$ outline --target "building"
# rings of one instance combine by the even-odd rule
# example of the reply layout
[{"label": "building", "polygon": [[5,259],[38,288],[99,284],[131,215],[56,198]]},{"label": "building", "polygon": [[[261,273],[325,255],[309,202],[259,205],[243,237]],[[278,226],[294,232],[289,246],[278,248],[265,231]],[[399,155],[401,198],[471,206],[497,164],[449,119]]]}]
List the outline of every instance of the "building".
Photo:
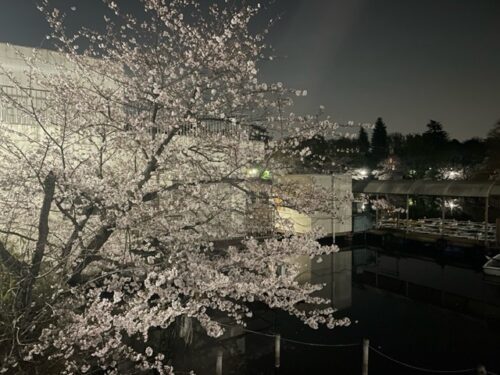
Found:
[{"label": "building", "polygon": [[[38,55],[37,66],[45,77],[61,72],[72,74],[73,69],[65,58],[56,52],[40,49],[34,49],[0,43],[0,88],[3,98],[0,102],[0,134],[15,141],[17,136],[20,143],[28,136],[34,140],[40,139],[41,133],[39,124],[19,108],[11,104],[8,99],[12,98],[39,109],[43,109],[50,92],[41,84],[32,80],[28,74],[29,66],[25,60]],[[328,236],[351,232],[351,207],[350,200],[341,201],[337,198],[351,196],[351,176],[293,175],[281,177],[281,181],[293,181],[304,186],[318,185],[331,190],[332,200],[324,204],[334,204],[337,212],[335,219],[327,214],[319,212],[313,215],[305,215],[284,207],[278,207],[277,214],[280,219],[291,220],[296,233],[305,233],[311,230],[321,229]],[[279,230],[271,201],[272,180],[263,181],[260,175],[252,184],[259,193],[249,197],[243,192],[236,189],[228,184],[220,183],[217,188],[222,192],[230,192],[232,204],[237,208],[246,210],[247,214],[243,217],[234,213],[230,221],[235,227],[223,234],[229,237],[240,237],[247,234],[260,235]],[[183,127],[175,138],[173,147],[188,148],[200,138],[205,139],[213,137],[228,137],[239,140],[239,147],[235,152],[244,148],[247,153],[250,148],[255,155],[263,155],[266,140],[258,126],[248,127],[216,120],[206,120],[196,127]],[[174,177],[165,171],[162,178],[174,183]],[[80,152],[88,152],[83,144]],[[126,107],[123,112],[128,113]]]}]

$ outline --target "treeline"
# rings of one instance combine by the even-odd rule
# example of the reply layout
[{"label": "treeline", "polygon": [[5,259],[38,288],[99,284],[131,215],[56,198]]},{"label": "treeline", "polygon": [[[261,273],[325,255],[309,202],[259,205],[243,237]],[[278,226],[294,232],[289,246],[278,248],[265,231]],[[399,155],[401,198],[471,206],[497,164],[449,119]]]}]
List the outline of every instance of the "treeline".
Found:
[{"label": "treeline", "polygon": [[500,120],[485,139],[473,138],[463,141],[452,139],[439,122],[432,120],[426,125],[425,132],[405,135],[398,133],[388,133],[387,128],[382,118],[378,118],[370,138],[366,130],[361,128],[356,138],[344,137],[333,139],[315,138],[302,145],[310,148],[312,154],[303,161],[303,168],[318,172],[324,172],[329,169],[334,171],[359,168],[366,168],[389,178],[431,178],[490,179],[495,176],[500,168]]}]

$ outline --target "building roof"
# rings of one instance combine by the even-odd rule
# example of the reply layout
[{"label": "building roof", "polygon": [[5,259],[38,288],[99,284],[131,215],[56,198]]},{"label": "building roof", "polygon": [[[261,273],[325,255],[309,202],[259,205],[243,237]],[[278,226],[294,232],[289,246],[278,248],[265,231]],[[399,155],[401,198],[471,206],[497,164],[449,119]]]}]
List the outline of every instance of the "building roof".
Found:
[{"label": "building roof", "polygon": [[353,181],[353,186],[352,188],[354,193],[380,194],[407,195],[439,196],[458,197],[477,197],[500,196],[500,181],[471,182],[467,181],[443,181],[421,180],[375,180],[368,181]]}]

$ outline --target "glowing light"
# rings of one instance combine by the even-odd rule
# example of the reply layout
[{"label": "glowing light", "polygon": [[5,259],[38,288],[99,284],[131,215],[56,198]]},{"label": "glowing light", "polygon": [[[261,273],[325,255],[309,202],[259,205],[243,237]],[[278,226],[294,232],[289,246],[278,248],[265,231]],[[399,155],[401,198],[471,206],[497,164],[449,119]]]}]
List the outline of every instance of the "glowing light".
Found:
[{"label": "glowing light", "polygon": [[444,179],[449,180],[457,180],[462,179],[464,178],[464,174],[463,170],[446,169],[442,169],[441,172]]},{"label": "glowing light", "polygon": [[265,170],[261,172],[260,178],[263,180],[270,180],[272,177],[271,172],[269,170]]},{"label": "glowing light", "polygon": [[246,177],[249,178],[259,178],[263,180],[271,180],[272,176],[271,171],[257,167],[251,167],[253,168],[248,168],[246,171]]},{"label": "glowing light", "polygon": [[369,176],[370,172],[367,168],[358,168],[353,171],[353,179],[357,180],[361,180],[366,178]]},{"label": "glowing light", "polygon": [[444,203],[446,208],[450,209],[450,211],[453,211],[455,209],[459,209],[461,208],[458,201],[459,200],[453,199],[449,200],[446,200]]},{"label": "glowing light", "polygon": [[247,169],[246,173],[246,177],[251,178],[258,178],[260,174],[260,172],[259,168],[253,167],[255,168],[251,168]]}]

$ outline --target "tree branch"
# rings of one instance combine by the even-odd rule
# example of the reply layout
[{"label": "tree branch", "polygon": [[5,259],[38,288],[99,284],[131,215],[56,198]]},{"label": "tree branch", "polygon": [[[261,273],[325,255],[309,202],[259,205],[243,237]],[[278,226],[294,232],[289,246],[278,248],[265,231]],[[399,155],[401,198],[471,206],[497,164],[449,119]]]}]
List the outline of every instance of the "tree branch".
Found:
[{"label": "tree branch", "polygon": [[38,229],[38,237],[30,268],[21,282],[17,293],[15,306],[18,311],[22,311],[30,308],[32,300],[32,292],[35,281],[39,274],[46,247],[49,230],[48,221],[50,212],[50,208],[53,200],[55,189],[55,184],[56,178],[51,170],[46,177],[43,183],[44,197],[40,213]]},{"label": "tree branch", "polygon": [[[81,274],[86,267],[93,261],[93,257],[106,242],[115,230],[116,224],[114,223],[108,223],[101,226],[85,250],[83,259],[77,264],[71,276],[68,281],[69,285],[74,285],[81,280]],[[148,162],[142,174],[143,178],[137,183],[138,190],[141,190],[144,186],[151,178],[153,172],[158,168],[158,159],[164,151],[167,146],[178,132],[180,128],[176,128],[170,132],[160,144]],[[155,123],[158,112],[156,107],[151,120]],[[188,118],[191,114],[191,108],[186,113],[185,118]],[[195,97],[196,91],[195,89],[193,93],[193,98]],[[133,208],[130,204],[127,210]]]},{"label": "tree branch", "polygon": [[22,275],[24,269],[25,269],[29,266],[25,263],[20,261],[13,256],[5,247],[4,243],[0,241],[0,260],[5,267],[12,273],[19,277]]},{"label": "tree branch", "polygon": [[96,260],[95,255],[106,242],[114,231],[116,225],[112,224],[105,224],[100,227],[96,234],[89,243],[86,247],[83,252],[83,259],[78,263],[68,281],[68,285],[75,285],[79,283],[81,279],[81,274],[86,267],[93,261]]},{"label": "tree branch", "polygon": [[12,235],[23,239],[29,241],[36,242],[36,239],[33,238],[17,232],[13,231],[0,229],[0,233],[2,233],[8,235]]}]

